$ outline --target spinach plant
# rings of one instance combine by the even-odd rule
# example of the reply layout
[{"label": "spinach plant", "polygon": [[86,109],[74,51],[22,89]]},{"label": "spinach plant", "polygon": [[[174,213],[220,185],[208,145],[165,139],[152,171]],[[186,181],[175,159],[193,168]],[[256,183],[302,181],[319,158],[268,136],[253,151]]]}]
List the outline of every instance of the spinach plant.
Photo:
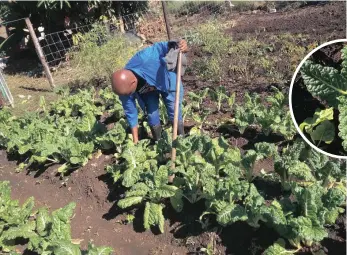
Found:
[{"label": "spinach plant", "polygon": [[331,113],[334,109],[339,111],[340,115],[339,114],[338,134],[342,140],[342,145],[346,153],[347,151],[347,125],[346,127],[347,106],[347,47],[342,48],[342,60],[341,71],[331,67],[315,63],[313,61],[309,60],[305,62],[300,70],[303,79],[307,89],[313,96],[328,104],[330,108],[329,108],[324,111],[316,111],[313,117],[305,120],[301,125],[304,131],[308,133],[313,141],[322,141],[328,144],[334,140],[335,135],[332,121],[335,117]]},{"label": "spinach plant", "polygon": [[91,255],[95,254],[110,255],[114,251],[109,247],[96,247],[90,243],[87,250],[83,251],[71,236],[71,230],[70,221],[74,213],[75,203],[71,203],[50,213],[47,208],[43,207],[33,212],[34,204],[34,198],[32,197],[26,200],[21,207],[18,201],[11,199],[11,190],[8,182],[0,182],[0,252],[9,252],[11,255],[16,249],[16,241],[20,238],[24,239],[28,250],[38,254],[44,254],[48,255],[55,254],[69,254],[76,255],[87,254]]}]

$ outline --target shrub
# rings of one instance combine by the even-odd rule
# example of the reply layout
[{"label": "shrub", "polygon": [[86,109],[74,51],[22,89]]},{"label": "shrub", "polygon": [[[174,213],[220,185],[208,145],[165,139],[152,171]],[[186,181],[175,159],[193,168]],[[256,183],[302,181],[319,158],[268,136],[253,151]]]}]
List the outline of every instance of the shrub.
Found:
[{"label": "shrub", "polygon": [[115,70],[123,67],[126,63],[138,49],[138,45],[136,43],[132,42],[123,35],[119,34],[108,33],[105,26],[98,25],[85,34],[76,36],[74,42],[77,46],[71,54],[72,59],[71,62],[72,66],[75,70],[76,74],[75,78],[83,81],[87,81],[95,79],[109,81],[111,75]]},{"label": "shrub", "polygon": [[204,79],[209,80],[215,81],[221,79],[223,75],[223,60],[227,57],[232,40],[230,36],[229,36],[224,33],[222,25],[213,20],[212,20],[197,27],[194,31],[190,31],[191,36],[190,36],[187,41],[195,45],[200,45],[204,55],[204,57],[193,62],[193,69],[196,69],[197,75]]}]

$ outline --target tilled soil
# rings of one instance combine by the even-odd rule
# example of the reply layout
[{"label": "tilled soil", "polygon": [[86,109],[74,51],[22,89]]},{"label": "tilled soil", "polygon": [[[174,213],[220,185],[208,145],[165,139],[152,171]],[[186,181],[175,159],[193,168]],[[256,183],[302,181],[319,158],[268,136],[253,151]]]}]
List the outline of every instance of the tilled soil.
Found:
[{"label": "tilled soil", "polygon": [[[251,228],[246,223],[237,223],[223,229],[203,229],[200,223],[196,221],[203,210],[203,204],[188,205],[182,213],[178,214],[167,208],[164,215],[168,218],[165,225],[166,234],[158,234],[156,230],[150,231],[144,231],[140,217],[136,218],[133,224],[121,224],[126,218],[125,213],[133,212],[138,216],[142,213],[142,209],[124,212],[118,209],[115,204],[123,193],[122,189],[114,184],[103,168],[111,161],[111,156],[102,155],[98,158],[94,158],[85,166],[75,171],[65,179],[61,180],[56,174],[57,166],[52,166],[39,175],[15,172],[16,162],[7,158],[5,151],[0,150],[0,180],[7,180],[11,182],[13,198],[23,202],[30,196],[35,196],[36,207],[47,206],[52,210],[62,207],[73,201],[77,203],[74,217],[72,221],[72,234],[74,239],[83,239],[82,246],[86,246],[89,240],[93,241],[96,245],[107,245],[113,247],[117,254],[197,254],[201,247],[206,247],[211,243],[215,249],[215,254],[233,254],[237,255],[260,254],[279,237],[274,231],[263,226],[258,229]],[[272,33],[303,33],[313,35],[309,40],[322,42],[332,39],[344,38],[346,34],[345,23],[345,2],[334,2],[328,5],[312,6],[287,12],[232,15],[230,19],[235,19],[234,26],[228,30],[235,40],[245,38],[256,31],[265,31],[257,35],[265,39]],[[267,138],[251,130],[246,131],[242,136],[232,128],[228,130],[217,130],[218,125],[205,126],[216,137],[222,132],[232,144],[242,149],[248,148],[256,141],[263,141],[267,139],[278,142],[282,138],[274,137]],[[346,237],[346,222],[342,216],[337,223],[330,228],[329,238],[324,239],[322,243],[330,254],[345,254]],[[237,102],[243,101],[243,96],[246,91],[260,93],[263,97],[267,95],[271,85],[267,84],[262,85],[242,84],[235,83],[231,80],[227,85],[228,90],[237,92]],[[265,199],[270,201],[281,196],[280,186],[274,183],[265,182],[256,178],[254,182],[258,189],[269,195]],[[185,77],[186,91],[193,90],[199,90],[213,85],[197,81],[194,77]],[[263,169],[267,172],[273,171],[273,162],[270,160],[259,163],[256,167],[257,174]],[[215,114],[208,120],[212,123],[232,116],[230,112]],[[301,254],[311,254],[305,251]]]},{"label": "tilled soil", "polygon": [[335,39],[341,39],[346,38],[346,3],[341,1],[342,2],[334,2],[330,4],[322,4],[314,6],[309,6],[284,12],[280,12],[269,14],[264,12],[257,14],[242,15],[235,21],[236,26],[230,29],[230,32],[235,39],[246,38],[249,34],[253,34],[258,31],[259,32],[259,36],[266,37],[270,34],[277,34],[285,32],[292,34],[310,34],[312,41],[327,41]]},{"label": "tilled soil", "polygon": [[121,190],[111,184],[110,176],[105,175],[104,167],[110,162],[109,156],[102,155],[99,159],[94,158],[85,166],[72,173],[66,181],[56,176],[57,165],[49,168],[40,176],[34,177],[34,172],[28,174],[25,172],[19,173],[15,173],[16,163],[12,161],[8,161],[5,151],[0,151],[0,181],[6,180],[10,181],[13,199],[17,199],[22,203],[32,195],[35,199],[35,203],[36,207],[48,206],[52,211],[66,205],[71,202],[76,202],[75,215],[71,221],[72,237],[75,239],[83,239],[82,246],[87,247],[89,240],[92,241],[97,245],[104,245],[113,247],[117,254],[185,254],[187,250],[183,247],[178,247],[171,244],[172,236],[169,231],[170,227],[166,224],[167,233],[159,235],[155,235],[149,231],[147,232],[137,226],[136,231],[134,229],[136,224],[125,225],[120,223],[124,219],[123,212],[115,209],[115,204],[122,192]]}]

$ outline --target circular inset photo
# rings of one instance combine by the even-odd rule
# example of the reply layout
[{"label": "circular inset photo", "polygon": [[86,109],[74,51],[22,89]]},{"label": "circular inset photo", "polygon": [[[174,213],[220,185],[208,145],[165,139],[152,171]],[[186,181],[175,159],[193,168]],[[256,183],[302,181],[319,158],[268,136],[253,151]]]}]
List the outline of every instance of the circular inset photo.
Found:
[{"label": "circular inset photo", "polygon": [[318,151],[332,157],[347,159],[347,39],[341,39],[328,42],[321,45],[312,51],[305,57],[297,68],[292,79],[289,96],[290,111],[296,128],[305,141]]}]

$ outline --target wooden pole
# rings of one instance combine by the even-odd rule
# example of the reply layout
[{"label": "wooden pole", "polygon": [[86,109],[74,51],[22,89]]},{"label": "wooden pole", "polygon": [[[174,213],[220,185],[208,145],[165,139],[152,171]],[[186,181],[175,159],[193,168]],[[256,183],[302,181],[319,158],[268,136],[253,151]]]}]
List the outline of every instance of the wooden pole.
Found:
[{"label": "wooden pole", "polygon": [[162,1],[162,6],[164,17],[166,28],[167,32],[168,40],[171,40],[172,38],[171,30],[170,27],[170,23],[167,13],[166,2],[164,1]]},{"label": "wooden pole", "polygon": [[[178,123],[179,107],[180,99],[181,71],[181,61],[182,55],[181,51],[179,51],[177,63],[177,67],[176,86],[175,105],[174,110],[174,118],[173,127],[172,142],[174,142],[175,141],[177,137]],[[171,158],[172,162],[171,167],[173,169],[175,168],[176,152],[176,148],[172,148]]]},{"label": "wooden pole", "polygon": [[[173,142],[177,139],[178,123],[179,108],[180,98],[181,73],[181,61],[182,55],[181,51],[179,51],[177,63],[176,84],[175,106],[174,107],[174,118],[173,125],[172,142]],[[167,13],[166,2],[162,0],[162,7],[165,21],[168,39],[169,40],[173,39],[172,38],[169,19]],[[176,149],[172,147],[171,158],[171,169],[174,169],[175,167],[176,153]],[[169,182],[173,182],[174,176],[174,175],[170,176],[169,177]]]},{"label": "wooden pole", "polygon": [[55,86],[53,78],[51,73],[49,67],[48,63],[47,63],[37,37],[35,33],[34,29],[31,22],[29,18],[25,18],[25,21],[29,31],[30,35],[32,39],[38,56],[44,69],[45,73],[51,87],[54,88]]}]

